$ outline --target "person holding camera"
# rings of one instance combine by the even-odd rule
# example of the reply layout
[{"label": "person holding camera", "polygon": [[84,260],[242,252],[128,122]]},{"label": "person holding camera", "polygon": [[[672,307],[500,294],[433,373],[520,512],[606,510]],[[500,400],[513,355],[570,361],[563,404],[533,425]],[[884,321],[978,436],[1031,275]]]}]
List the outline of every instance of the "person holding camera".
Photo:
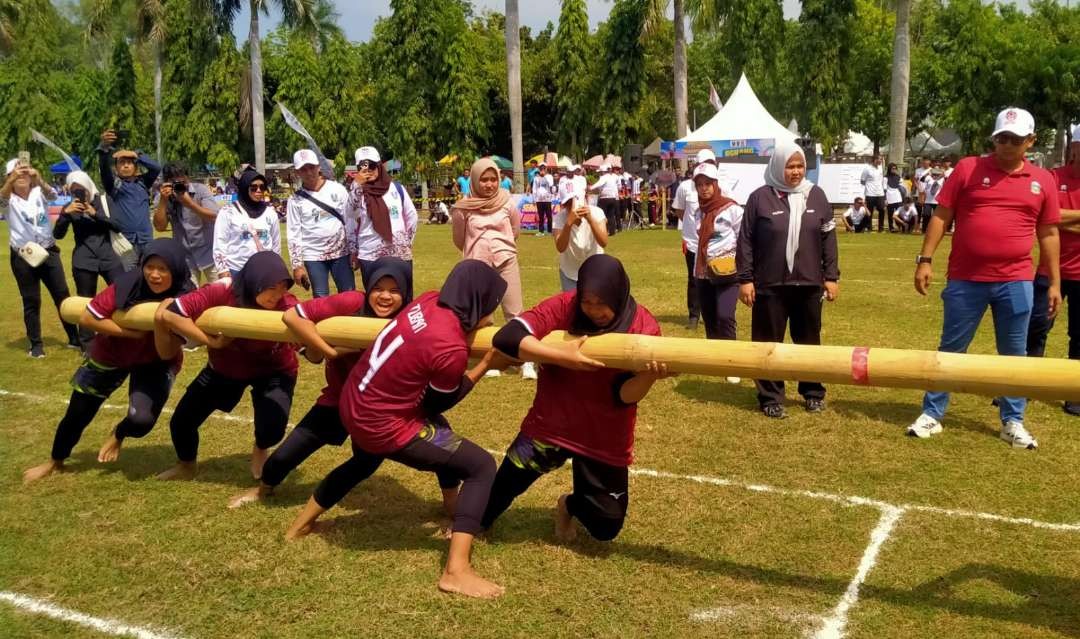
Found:
[{"label": "person holding camera", "polygon": [[[111,234],[121,232],[120,226],[111,214],[111,204],[107,196],[99,192],[88,174],[79,170],[68,174],[67,183],[72,200],[63,210],[53,230],[53,238],[64,239],[70,227],[73,231],[75,240],[71,261],[72,272],[77,295],[92,298],[96,295],[99,275],[109,286],[125,269],[113,248]],[[94,335],[93,331],[85,328],[79,328],[79,342],[85,351]]]},{"label": "person holding camera", "polygon": [[347,245],[344,212],[349,197],[346,189],[336,181],[327,179],[321,174],[319,159],[311,149],[300,149],[294,155],[294,169],[301,180],[301,187],[288,199],[286,219],[287,238],[293,278],[306,289],[312,288],[314,298],[326,297],[330,294],[329,280],[332,275],[338,292],[354,291],[356,287],[354,274],[351,267]]},{"label": "person holding camera", "polygon": [[[127,135],[110,129],[101,134],[101,143],[97,148],[100,172],[104,193],[112,199],[115,210],[110,212],[122,234],[135,248],[134,254],[125,256],[124,270],[128,270],[134,266],[146,245],[154,238],[150,220],[150,195],[153,185],[161,171],[161,167],[143,153],[125,149],[117,150],[111,154],[115,167],[115,176],[108,156],[118,142],[125,143]],[[139,166],[145,170],[140,174]]]},{"label": "person holding camera", "polygon": [[169,163],[163,169],[163,181],[153,215],[153,227],[163,233],[171,223],[174,239],[183,245],[187,252],[187,262],[191,277],[196,286],[216,281],[218,276],[213,257],[214,226],[219,206],[208,186],[190,180],[186,166],[181,163]]},{"label": "person holding camera", "polygon": [[[6,176],[0,192],[0,208],[6,209],[9,228],[10,264],[23,304],[23,316],[27,338],[30,344],[28,355],[34,358],[45,357],[40,325],[40,284],[44,283],[58,311],[62,301],[70,295],[59,250],[55,243],[49,221],[47,200],[56,198],[53,190],[24,158],[8,161],[6,168]],[[80,344],[75,325],[62,321],[70,346],[78,348]]]},{"label": "person holding camera", "polygon": [[355,156],[357,172],[346,210],[346,238],[353,269],[359,268],[363,279],[368,279],[373,262],[383,256],[397,257],[408,262],[411,274],[412,260],[412,246],[418,223],[417,211],[411,199],[401,184],[392,181],[381,161],[379,153],[374,147],[366,146],[356,150]]}]

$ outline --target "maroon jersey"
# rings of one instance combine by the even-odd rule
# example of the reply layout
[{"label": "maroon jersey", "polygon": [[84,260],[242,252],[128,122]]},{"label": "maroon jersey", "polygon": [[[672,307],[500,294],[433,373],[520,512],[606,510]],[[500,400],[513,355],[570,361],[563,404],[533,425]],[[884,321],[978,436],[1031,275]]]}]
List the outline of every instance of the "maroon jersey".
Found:
[{"label": "maroon jersey", "polygon": [[[161,361],[155,348],[153,332],[149,331],[137,339],[132,339],[96,333],[89,347],[88,356],[96,362],[109,367],[126,369]],[[115,284],[111,284],[90,301],[87,308],[91,315],[100,320],[110,319],[117,309]],[[183,354],[178,354],[171,362],[175,370],[179,370]]]},{"label": "maroon jersey", "polygon": [[[317,298],[296,305],[296,312],[303,318],[316,323],[336,316],[355,316],[364,308],[365,293],[357,291],[348,291],[325,297]],[[316,403],[323,406],[338,407],[342,388],[350,372],[362,356],[363,352],[346,354],[334,359],[328,359],[325,363],[325,376],[327,384],[323,389]]]},{"label": "maroon jersey", "polygon": [[374,454],[387,454],[400,449],[416,436],[425,422],[420,404],[427,387],[446,393],[456,391],[467,368],[468,352],[466,336],[457,316],[448,309],[437,305],[438,292],[427,292],[403,309],[379,334],[375,342],[363,355],[348,377],[340,399],[340,415],[355,444],[365,451]]},{"label": "maroon jersey", "polygon": [[[615,386],[618,377],[627,375],[625,370],[609,369],[594,371],[577,371],[545,364],[540,367],[534,402],[522,424],[521,433],[542,442],[555,445],[613,466],[627,466],[633,462],[633,445],[637,406],[617,403]],[[541,339],[555,330],[569,330],[575,313],[576,292],[570,291],[548,298],[512,321],[521,321],[535,338]],[[661,335],[659,323],[644,306],[639,304],[628,334]]]},{"label": "maroon jersey", "polygon": [[[227,378],[238,380],[256,379],[275,374],[285,374],[295,377],[298,371],[296,348],[293,344],[238,338],[222,349],[208,348],[209,363],[211,368]],[[195,321],[208,309],[220,306],[240,306],[239,301],[233,295],[230,278],[225,278],[179,297],[174,302],[182,315]],[[287,292],[274,310],[285,311],[297,304],[297,299]]]}]

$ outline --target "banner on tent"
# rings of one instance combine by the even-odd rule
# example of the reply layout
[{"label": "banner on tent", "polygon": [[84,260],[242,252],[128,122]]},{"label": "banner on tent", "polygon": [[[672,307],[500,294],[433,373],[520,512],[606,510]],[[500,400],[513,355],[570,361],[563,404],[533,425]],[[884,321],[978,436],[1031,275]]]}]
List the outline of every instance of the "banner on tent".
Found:
[{"label": "banner on tent", "polygon": [[761,139],[719,140],[708,142],[661,141],[661,159],[680,159],[691,158],[699,151],[705,149],[711,149],[718,159],[748,156],[769,157],[775,147],[775,138],[765,138]]}]

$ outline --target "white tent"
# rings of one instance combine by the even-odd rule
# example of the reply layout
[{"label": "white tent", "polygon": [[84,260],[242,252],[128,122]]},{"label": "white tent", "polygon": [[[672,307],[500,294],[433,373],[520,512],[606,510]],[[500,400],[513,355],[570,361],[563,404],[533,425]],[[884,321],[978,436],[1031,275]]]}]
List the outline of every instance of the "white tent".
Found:
[{"label": "white tent", "polygon": [[761,103],[743,73],[738,83],[721,110],[706,123],[680,140],[678,142],[709,142],[723,140],[739,140],[768,139],[794,141],[797,136],[773,118]]},{"label": "white tent", "polygon": [[844,154],[852,154],[862,156],[868,156],[873,154],[874,145],[872,140],[868,137],[861,133],[849,130],[848,136],[844,143],[843,150]]}]

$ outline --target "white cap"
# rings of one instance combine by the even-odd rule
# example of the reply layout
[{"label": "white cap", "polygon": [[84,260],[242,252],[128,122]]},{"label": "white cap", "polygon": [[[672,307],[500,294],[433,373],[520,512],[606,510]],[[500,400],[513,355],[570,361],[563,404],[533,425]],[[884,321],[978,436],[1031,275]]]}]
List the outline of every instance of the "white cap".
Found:
[{"label": "white cap", "polygon": [[576,164],[572,164],[566,169],[570,172],[576,172],[581,170],[581,166],[580,166]]},{"label": "white cap", "polygon": [[376,162],[381,162],[381,158],[377,149],[371,146],[359,147],[355,152],[355,160],[357,165],[366,160]]},{"label": "white cap", "polygon": [[998,114],[995,124],[995,128],[993,134],[995,136],[1001,133],[1011,133],[1020,137],[1027,137],[1035,133],[1035,124],[1033,116],[1027,111],[1023,109],[1013,107],[1009,107]]},{"label": "white cap", "polygon": [[612,169],[611,168],[608,164],[601,164],[598,168],[599,173],[600,172],[608,172]]},{"label": "white cap", "polygon": [[705,162],[697,164],[693,172],[693,176],[703,175],[708,178],[713,180],[719,182],[719,172],[717,167],[710,163]]},{"label": "white cap", "polygon": [[10,159],[6,164],[6,170],[5,175],[10,175],[15,169],[18,163],[18,159]]},{"label": "white cap", "polygon": [[293,157],[293,163],[294,169],[298,170],[307,165],[319,166],[319,161],[315,152],[310,149],[302,149],[297,151],[296,151]]},{"label": "white cap", "polygon": [[716,158],[715,153],[710,149],[703,149],[698,151],[696,155],[695,160],[699,165],[706,162],[715,162]]}]

